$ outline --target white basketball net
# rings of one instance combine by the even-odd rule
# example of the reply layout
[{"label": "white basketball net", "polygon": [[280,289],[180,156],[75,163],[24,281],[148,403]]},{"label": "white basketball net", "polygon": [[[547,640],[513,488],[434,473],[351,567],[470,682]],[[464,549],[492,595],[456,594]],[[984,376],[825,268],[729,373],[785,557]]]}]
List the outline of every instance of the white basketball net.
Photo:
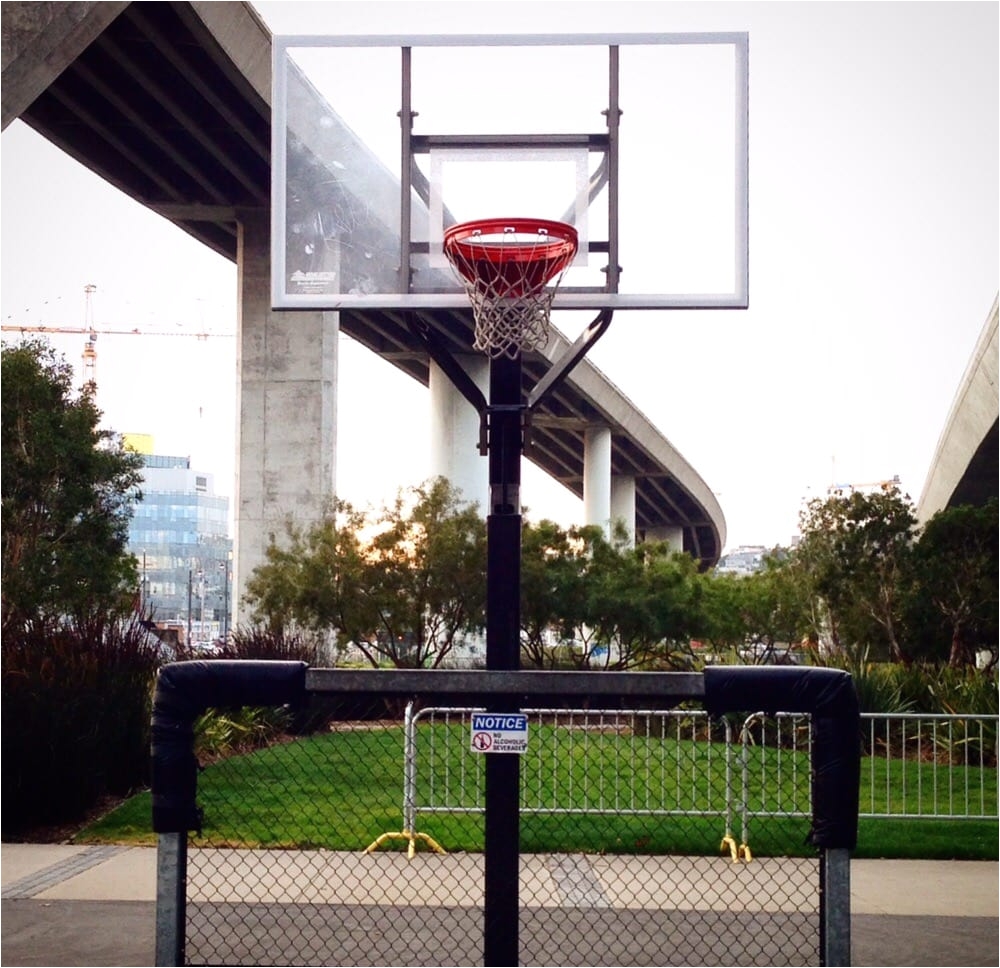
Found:
[{"label": "white basketball net", "polygon": [[[546,286],[534,289],[533,278],[537,278],[537,266],[529,261],[473,258],[457,249],[448,254],[454,269],[467,294],[473,309],[475,328],[474,348],[496,358],[505,355],[513,359],[525,350],[543,348],[548,341],[551,308],[561,277],[561,273]],[[548,244],[551,239],[541,231],[538,235],[510,232],[502,236],[490,236],[490,245],[494,250],[505,244],[522,248],[533,243]]]},{"label": "white basketball net", "polygon": [[544,289],[537,293],[524,297],[491,298],[479,290],[476,285],[463,281],[473,307],[475,323],[475,336],[473,347],[488,354],[492,359],[504,355],[513,359],[525,350],[544,348],[548,341],[550,312],[555,289]]}]

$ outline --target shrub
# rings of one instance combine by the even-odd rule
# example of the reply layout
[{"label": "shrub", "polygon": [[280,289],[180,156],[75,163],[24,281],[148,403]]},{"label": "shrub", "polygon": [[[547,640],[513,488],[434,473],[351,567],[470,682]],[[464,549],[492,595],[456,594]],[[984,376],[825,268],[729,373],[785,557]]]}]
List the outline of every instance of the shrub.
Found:
[{"label": "shrub", "polygon": [[289,727],[291,715],[287,709],[243,707],[239,709],[224,711],[209,709],[196,718],[193,729],[195,737],[194,746],[195,753],[201,763],[234,754],[249,752],[257,748],[268,745],[285,733]]},{"label": "shrub", "polygon": [[938,667],[928,684],[928,691],[933,698],[936,707],[933,711],[956,714],[961,713],[997,714],[999,706],[997,684],[994,674],[968,667]]},{"label": "shrub", "polygon": [[318,665],[322,650],[322,644],[315,635],[298,630],[274,630],[265,626],[241,626],[234,630],[220,653],[220,658],[235,659],[255,659],[303,661],[310,665]]},{"label": "shrub", "polygon": [[[857,690],[861,712],[892,713],[963,715],[998,715],[997,683],[993,674],[968,667],[954,667],[932,663],[908,665],[882,662],[870,662],[866,658],[833,660],[829,663],[850,672]],[[977,720],[956,720],[939,726],[930,721],[924,721],[918,734],[911,725],[893,724],[886,728],[898,740],[908,729],[908,743],[928,742],[942,762],[980,762],[989,767],[997,762],[997,731],[995,725]]]},{"label": "shrub", "polygon": [[[238,627],[217,657],[227,659],[251,660],[302,661],[311,666],[321,666],[324,651],[323,640],[319,634],[304,631],[298,628],[276,630],[268,626],[253,626]],[[326,728],[334,719],[358,717],[358,712],[347,699],[310,695],[303,706],[289,711],[280,727],[294,734],[307,734]],[[242,728],[234,721],[217,724],[213,729],[238,731]]]},{"label": "shrub", "polygon": [[842,669],[851,675],[857,692],[861,712],[884,713],[899,713],[913,711],[913,702],[911,696],[904,694],[897,670],[904,668],[895,664],[870,661],[867,649],[862,655],[844,654],[829,658],[827,665]]},{"label": "shrub", "polygon": [[148,782],[152,685],[159,662],[158,645],[136,616],[119,619],[97,619],[45,629],[10,630],[2,641],[2,805],[4,838],[15,837],[33,827],[74,822],[83,818],[103,797],[125,795]]}]

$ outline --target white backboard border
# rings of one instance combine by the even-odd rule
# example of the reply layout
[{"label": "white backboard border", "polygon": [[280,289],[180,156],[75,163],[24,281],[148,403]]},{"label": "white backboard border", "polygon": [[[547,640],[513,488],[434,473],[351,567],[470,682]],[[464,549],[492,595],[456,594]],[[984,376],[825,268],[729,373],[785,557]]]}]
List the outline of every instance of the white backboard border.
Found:
[{"label": "white backboard border", "polygon": [[[554,309],[600,310],[604,308],[636,310],[675,309],[746,309],[749,301],[749,36],[741,32],[662,34],[542,35],[355,35],[334,36],[276,35],[272,41],[273,72],[272,93],[272,251],[272,308],[321,310],[360,309],[467,309],[468,299],[462,291],[426,293],[393,291],[317,292],[288,291],[286,248],[289,227],[286,200],[288,145],[290,52],[302,48],[535,47],[585,46],[617,48],[639,45],[727,45],[732,47],[736,76],[734,82],[734,177],[733,276],[735,283],[732,292],[652,293],[559,291]],[[520,216],[534,213],[511,212]]]}]

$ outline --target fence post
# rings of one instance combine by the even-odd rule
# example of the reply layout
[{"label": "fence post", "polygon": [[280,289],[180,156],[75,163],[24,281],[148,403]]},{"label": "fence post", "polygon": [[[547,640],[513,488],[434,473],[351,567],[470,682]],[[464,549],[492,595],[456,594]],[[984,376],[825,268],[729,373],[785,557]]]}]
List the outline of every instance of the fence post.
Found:
[{"label": "fence post", "polygon": [[159,669],[154,693],[151,726],[151,789],[153,830],[158,834],[155,964],[171,966],[184,965],[185,946],[187,831],[201,831],[202,817],[196,802],[198,765],[193,749],[195,717],[210,706],[229,707],[283,705],[301,701],[305,695],[306,663],[292,661],[236,660],[174,662]]},{"label": "fence post", "polygon": [[745,860],[750,860],[747,855],[749,840],[749,832],[748,828],[749,820],[749,728],[753,721],[761,717],[761,713],[754,713],[747,718],[742,725],[740,734],[741,788],[741,824],[740,843],[737,851],[742,854]]},{"label": "fence post", "polygon": [[820,919],[821,965],[829,967],[851,965],[850,883],[850,850],[843,848],[826,848],[821,850],[820,865]]},{"label": "fence post", "polygon": [[404,725],[404,789],[403,832],[408,834],[412,839],[416,834],[416,755],[414,709],[414,704],[411,700],[405,708]]},{"label": "fence post", "polygon": [[182,832],[158,833],[157,862],[155,965],[160,966],[183,966],[185,959],[186,875],[187,851],[187,832]]}]

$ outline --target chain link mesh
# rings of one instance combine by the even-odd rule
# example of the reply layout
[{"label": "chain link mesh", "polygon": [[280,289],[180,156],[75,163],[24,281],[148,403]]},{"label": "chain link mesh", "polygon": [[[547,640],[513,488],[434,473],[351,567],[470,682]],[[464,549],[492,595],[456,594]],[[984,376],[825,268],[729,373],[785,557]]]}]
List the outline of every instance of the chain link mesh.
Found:
[{"label": "chain link mesh", "polygon": [[[819,862],[803,844],[808,826],[809,746],[800,744],[801,729],[761,719],[746,733],[741,721],[711,723],[701,710],[618,712],[548,710],[530,713],[528,750],[521,756],[520,957],[522,963],[572,965],[819,964]],[[472,752],[466,712],[425,709],[411,717],[379,707],[319,731],[208,765],[199,776],[198,800],[205,813],[204,830],[189,840],[186,898],[186,959],[189,964],[415,965],[483,962],[483,755]],[[754,848],[733,853],[726,839],[746,841]]]}]

